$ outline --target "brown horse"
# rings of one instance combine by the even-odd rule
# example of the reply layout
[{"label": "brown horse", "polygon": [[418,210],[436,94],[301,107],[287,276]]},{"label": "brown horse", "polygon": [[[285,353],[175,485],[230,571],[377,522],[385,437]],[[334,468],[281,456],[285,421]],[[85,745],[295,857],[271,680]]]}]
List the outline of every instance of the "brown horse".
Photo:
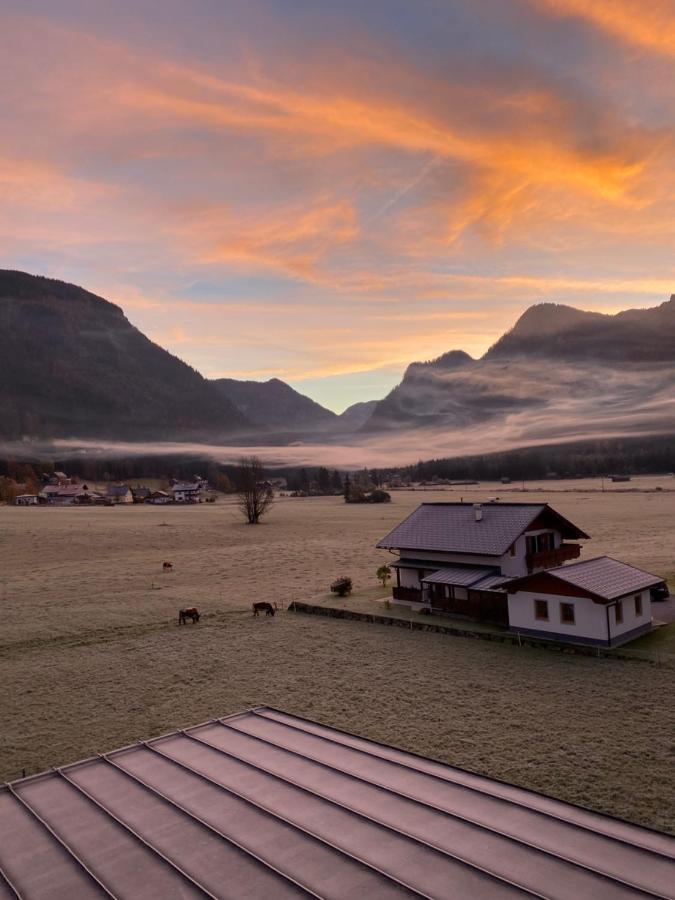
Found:
[{"label": "brown horse", "polygon": [[267,602],[257,602],[252,604],[253,613],[254,617],[257,617],[261,611],[265,611],[266,616],[275,616],[275,610],[271,603]]},{"label": "brown horse", "polygon": [[197,623],[200,619],[200,614],[197,608],[191,607],[192,608],[180,609],[179,612],[179,625],[187,624],[187,618],[191,619],[193,624]]},{"label": "brown horse", "polygon": [[168,572],[173,570],[173,565],[170,561],[165,561],[162,566],[163,572]]}]

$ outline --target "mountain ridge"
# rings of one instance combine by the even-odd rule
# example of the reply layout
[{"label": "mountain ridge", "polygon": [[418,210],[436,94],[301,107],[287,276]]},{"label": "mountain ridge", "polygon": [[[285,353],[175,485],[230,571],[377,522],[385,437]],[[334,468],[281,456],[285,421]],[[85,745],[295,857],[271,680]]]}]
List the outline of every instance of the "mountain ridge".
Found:
[{"label": "mountain ridge", "polygon": [[250,429],[250,422],[194,369],[147,338],[127,320],[120,307],[80,287],[56,280],[12,270],[0,270],[0,436],[11,439],[42,437],[101,437],[121,439],[168,439],[179,433],[187,440]]}]

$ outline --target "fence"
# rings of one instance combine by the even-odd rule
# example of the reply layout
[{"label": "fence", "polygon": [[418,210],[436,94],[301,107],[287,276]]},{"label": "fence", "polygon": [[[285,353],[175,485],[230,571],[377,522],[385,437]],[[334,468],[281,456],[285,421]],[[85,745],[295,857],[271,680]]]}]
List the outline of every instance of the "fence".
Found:
[{"label": "fence", "polygon": [[628,647],[610,648],[604,647],[561,643],[519,634],[518,632],[479,630],[414,619],[312,604],[293,600],[288,607],[288,611],[404,628],[409,630],[438,633],[447,635],[546,650],[566,654],[646,663],[659,666],[665,665],[675,667],[675,653],[667,649],[649,649],[633,650]]}]

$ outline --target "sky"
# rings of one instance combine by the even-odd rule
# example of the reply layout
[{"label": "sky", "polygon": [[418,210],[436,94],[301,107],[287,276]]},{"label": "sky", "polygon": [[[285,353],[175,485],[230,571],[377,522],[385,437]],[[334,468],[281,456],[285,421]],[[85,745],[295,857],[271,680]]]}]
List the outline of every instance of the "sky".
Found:
[{"label": "sky", "polygon": [[411,361],[430,359],[457,347],[479,356],[534,302],[555,301],[603,312],[658,305],[675,290],[675,0],[312,0],[0,0],[0,265],[75,282],[117,303],[140,330],[209,377],[281,378],[333,410],[385,395]]}]

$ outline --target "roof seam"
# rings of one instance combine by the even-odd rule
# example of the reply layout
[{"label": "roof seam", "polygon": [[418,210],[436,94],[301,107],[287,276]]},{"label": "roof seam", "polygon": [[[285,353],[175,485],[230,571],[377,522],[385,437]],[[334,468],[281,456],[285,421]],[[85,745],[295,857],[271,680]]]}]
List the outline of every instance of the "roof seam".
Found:
[{"label": "roof seam", "polygon": [[[461,814],[447,810],[435,804],[420,799],[364,777],[340,769],[314,757],[274,743],[265,738],[245,732],[228,725],[227,727],[249,737],[329,769],[342,775],[394,795],[418,806],[431,809],[445,816],[470,825],[480,830],[500,837],[508,841],[556,860],[562,861],[599,877],[642,891],[640,886],[627,882],[623,879],[539,845],[530,843],[516,836],[484,824]],[[444,849],[395,827],[380,823],[413,840],[429,846],[443,854],[459,859]],[[360,816],[364,814],[338,801],[334,801],[322,794],[317,795]],[[532,890],[519,884],[515,886],[527,891]],[[607,836],[601,835],[604,840],[613,840]],[[297,782],[283,778],[293,785]],[[647,891],[650,896],[660,896]],[[318,793],[312,790],[313,795]]]},{"label": "roof seam", "polygon": [[[595,831],[589,827],[553,813],[542,810],[503,796],[498,796],[478,787],[465,784],[451,779],[447,779],[437,774],[424,771],[396,760],[380,757],[361,748],[335,741],[322,735],[314,735],[321,739],[351,749],[357,752],[401,768],[413,771],[444,783],[449,783],[492,798],[498,801],[517,807],[526,809],[532,812],[564,823],[573,827],[581,829],[592,834],[601,834],[605,837],[646,851],[669,860],[673,860],[673,857],[652,848],[637,844],[623,838],[608,834],[601,831]],[[315,734],[288,723],[283,723],[306,734]],[[252,714],[275,721],[272,717],[261,715],[257,710],[251,710]],[[617,820],[620,824],[631,825],[623,820]],[[579,807],[580,811],[593,814],[592,812]],[[479,773],[466,773],[483,778]],[[504,782],[507,787],[517,787]],[[281,714],[289,715],[278,709]],[[272,711],[277,711],[270,707],[266,707]],[[320,726],[335,730],[329,726]],[[302,717],[293,716],[293,718],[301,719]],[[547,797],[543,795],[547,799],[556,799]],[[404,753],[408,751],[399,751]],[[524,791],[528,789],[519,789]],[[354,735],[350,736],[359,737]]]},{"label": "roof seam", "polygon": [[24,900],[21,894],[14,884],[10,879],[6,872],[0,864],[0,880],[6,884],[10,890],[18,900]]},{"label": "roof seam", "polygon": [[[292,828],[307,835],[349,859],[369,869],[418,896],[433,900],[430,896],[374,865],[337,846],[327,839],[318,835],[303,826],[289,820],[230,787],[226,787],[213,779],[196,770],[190,769],[193,773],[206,780],[220,789],[232,794]],[[271,777],[289,784],[294,782],[268,772],[255,764],[242,759],[234,754],[212,745],[192,735],[186,731],[180,733],[214,751],[233,758],[245,765],[264,772]],[[157,750],[163,756],[183,766],[184,764]],[[298,785],[299,790],[305,790],[308,794],[312,792]],[[221,724],[217,719],[216,724]]]},{"label": "roof seam", "polygon": [[79,792],[105,814],[114,821],[140,843],[161,859],[167,865],[200,891],[205,896],[214,900],[218,900],[218,898],[186,872],[176,863],[169,858],[161,851],[144,838],[131,826],[116,815],[100,801],[94,797],[84,788],[67,775],[60,769],[55,769],[56,773]]},{"label": "roof seam", "polygon": [[[232,752],[212,744],[200,738],[190,735],[194,739],[216,751],[235,758],[244,764],[261,771],[270,777],[281,781],[322,800],[331,805],[344,810],[361,819],[425,847],[445,857],[477,871],[503,884],[509,884],[531,896],[543,898],[542,895],[531,889],[512,881],[460,856],[436,846],[420,838],[370,816],[345,804],[325,796],[291,779],[272,772],[260,765],[249,761]],[[220,726],[241,734],[248,734],[217,720]],[[295,753],[283,747],[277,747],[285,752]]]},{"label": "roof seam", "polygon": [[153,787],[138,776],[121,766],[106,755],[102,755],[101,759],[125,776],[130,778],[150,793],[158,797],[223,840],[254,860],[275,873],[285,880],[291,883],[310,896],[317,897],[312,891],[278,868],[241,844],[186,808],[181,804],[158,789]]},{"label": "roof seam", "polygon": [[98,877],[74,851],[70,846],[41,816],[9,783],[7,786],[10,792],[21,805],[44,827],[75,862],[78,867],[89,877],[104,894],[114,900],[118,900],[102,880]]}]

